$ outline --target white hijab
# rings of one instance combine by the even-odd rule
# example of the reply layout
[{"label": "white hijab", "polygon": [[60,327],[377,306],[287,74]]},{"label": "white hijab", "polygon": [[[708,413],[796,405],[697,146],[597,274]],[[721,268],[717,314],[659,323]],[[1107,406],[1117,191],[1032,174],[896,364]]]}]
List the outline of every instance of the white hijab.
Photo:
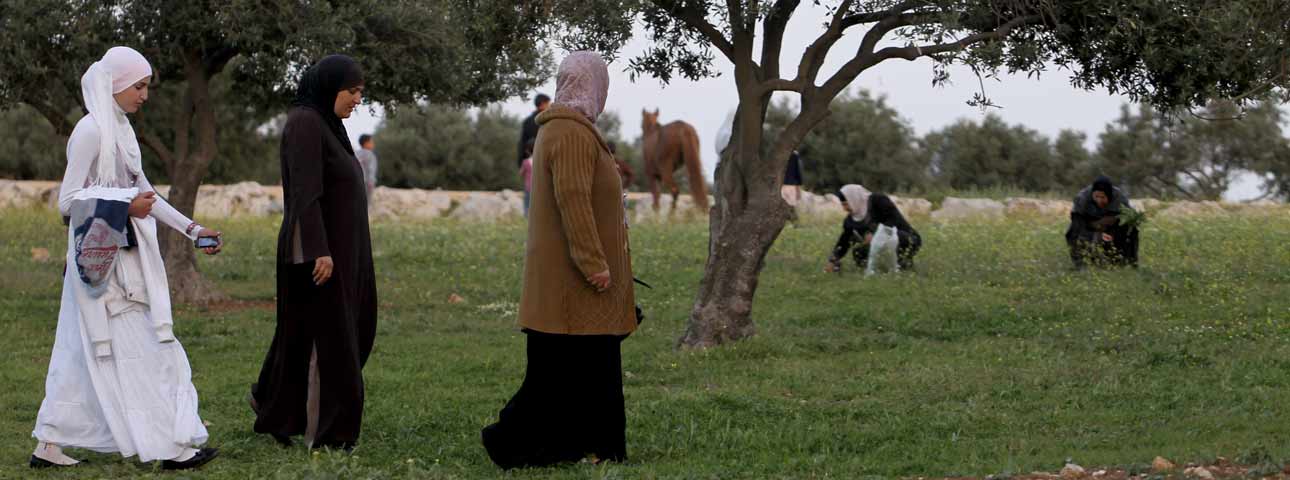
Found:
[{"label": "white hijab", "polygon": [[[98,128],[100,136],[100,146],[95,184],[116,187],[125,185],[130,172],[141,174],[141,153],[136,136],[125,113],[112,96],[132,87],[136,83],[152,75],[151,66],[140,53],[128,47],[119,46],[109,49],[101,59],[90,66],[81,79],[83,99],[86,109]],[[120,172],[118,164],[125,164],[129,172]],[[122,159],[117,158],[117,152],[126,156]]]},{"label": "white hijab", "polygon": [[735,120],[737,109],[731,109],[726,116],[717,133],[714,144],[716,149],[716,153],[719,158],[722,155],[729,143],[733,133],[733,124]]},{"label": "white hijab", "polygon": [[594,123],[605,107],[610,79],[605,61],[598,53],[587,51],[572,52],[561,62],[557,75],[557,89],[553,104],[566,106],[578,111]]},{"label": "white hijab", "polygon": [[851,211],[850,216],[857,221],[862,221],[867,213],[868,199],[871,192],[862,186],[855,184],[849,184],[841,187],[840,191],[846,199],[846,201]]}]

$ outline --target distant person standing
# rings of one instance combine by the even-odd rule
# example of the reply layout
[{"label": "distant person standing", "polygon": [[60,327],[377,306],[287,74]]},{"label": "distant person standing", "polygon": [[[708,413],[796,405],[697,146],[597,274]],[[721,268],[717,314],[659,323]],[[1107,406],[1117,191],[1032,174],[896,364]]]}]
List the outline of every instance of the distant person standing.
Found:
[{"label": "distant person standing", "polygon": [[378,159],[374,152],[374,137],[370,134],[362,134],[359,138],[360,151],[356,152],[356,156],[362,169],[365,183],[366,191],[369,207],[372,193],[375,189],[376,183],[378,164]]},{"label": "distant person standing", "polygon": [[791,207],[789,221],[796,227],[798,216],[797,208],[801,199],[801,192],[802,178],[799,152],[794,150],[790,155],[785,171],[781,188],[781,196],[786,203]]},{"label": "distant person standing", "polygon": [[526,153],[526,145],[537,138],[538,125],[536,120],[537,116],[543,112],[549,107],[551,100],[549,96],[540,93],[535,96],[534,103],[536,109],[523,121],[521,135],[518,145],[518,154],[517,163],[522,165],[524,159],[529,157]]},{"label": "distant person standing", "polygon": [[796,209],[801,197],[801,186],[803,183],[800,162],[800,156],[798,151],[794,150],[791,154],[787,165],[781,189],[781,195],[788,204]]},{"label": "distant person standing", "polygon": [[532,161],[532,154],[534,146],[534,140],[529,140],[525,146],[525,156],[521,163],[520,170],[520,174],[524,187],[524,192],[523,207],[525,217],[527,218],[531,200],[533,166]]}]

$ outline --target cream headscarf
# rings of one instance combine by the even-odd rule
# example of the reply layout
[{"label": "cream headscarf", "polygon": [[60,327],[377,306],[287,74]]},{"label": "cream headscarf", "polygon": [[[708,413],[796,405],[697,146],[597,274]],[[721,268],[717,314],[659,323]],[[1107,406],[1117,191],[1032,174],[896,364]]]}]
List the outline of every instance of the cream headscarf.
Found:
[{"label": "cream headscarf", "polygon": [[868,199],[871,193],[865,187],[855,184],[849,184],[841,187],[840,191],[845,199],[851,211],[850,216],[857,221],[862,221],[865,217],[867,213]]},{"label": "cream headscarf", "polygon": [[117,187],[125,185],[124,178],[128,178],[128,172],[118,172],[117,151],[125,155],[124,162],[130,172],[137,174],[142,173],[141,154],[136,136],[124,111],[116,102],[113,95],[129,88],[137,82],[152,75],[151,66],[140,53],[128,47],[119,46],[109,49],[101,59],[90,66],[81,79],[83,98],[86,109],[98,128],[100,136],[100,147],[97,165],[96,185]]},{"label": "cream headscarf", "polygon": [[607,99],[609,80],[607,65],[599,54],[589,51],[580,51],[569,54],[560,64],[557,76],[557,89],[553,103],[571,108],[581,113],[594,123],[604,109]]}]

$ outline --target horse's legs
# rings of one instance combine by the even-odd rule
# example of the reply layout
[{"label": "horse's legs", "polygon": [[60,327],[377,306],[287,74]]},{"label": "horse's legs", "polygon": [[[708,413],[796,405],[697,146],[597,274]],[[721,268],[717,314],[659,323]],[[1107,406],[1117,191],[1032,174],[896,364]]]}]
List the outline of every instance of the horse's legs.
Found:
[{"label": "horse's legs", "polygon": [[657,213],[660,208],[660,199],[659,178],[655,175],[649,175],[649,187],[651,192],[653,203],[653,210]]},{"label": "horse's legs", "polygon": [[665,172],[662,179],[665,187],[672,196],[672,205],[669,214],[670,215],[676,211],[679,203],[679,189],[676,183],[675,176],[675,167],[672,165],[662,165],[662,171]]}]

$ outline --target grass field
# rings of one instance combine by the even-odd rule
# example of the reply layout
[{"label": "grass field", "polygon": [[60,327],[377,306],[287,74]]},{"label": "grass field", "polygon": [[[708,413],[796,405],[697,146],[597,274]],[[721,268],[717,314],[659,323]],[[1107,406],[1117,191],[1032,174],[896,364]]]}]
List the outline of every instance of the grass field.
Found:
[{"label": "grass field", "polygon": [[[368,398],[362,443],[353,455],[278,448],[268,437],[253,435],[245,394],[271,338],[276,218],[211,221],[229,240],[224,255],[202,259],[202,268],[236,302],[204,308],[178,307],[175,327],[192,360],[203,413],[222,458],[196,473],[173,475],[109,455],[88,454],[97,464],[78,471],[39,473],[25,469],[56,322],[65,233],[54,212],[0,211],[0,322],[4,337],[0,381],[0,478],[110,478],[133,477],[233,479],[358,478],[833,478],[1007,474],[1058,469],[1068,457],[1084,465],[1136,466],[1162,455],[1181,462],[1226,457],[1253,464],[1270,464],[1290,457],[1290,217],[1239,217],[1184,223],[1153,221],[1143,233],[1141,270],[1070,272],[1061,235],[1065,225],[1039,221],[944,225],[915,220],[925,239],[918,272],[866,279],[851,264],[841,276],[820,273],[837,228],[832,222],[787,228],[768,258],[754,312],[760,334],[734,346],[698,352],[674,350],[700,278],[707,240],[705,224],[638,225],[632,231],[637,274],[657,288],[637,291],[649,319],[623,346],[630,463],[623,465],[582,465],[503,473],[491,466],[477,436],[522,381],[523,340],[514,325],[524,238],[523,224],[378,224],[373,231],[381,307],[376,351],[366,370]],[[48,248],[54,261],[33,262],[31,248]],[[446,301],[454,293],[467,300],[456,305]]]}]

